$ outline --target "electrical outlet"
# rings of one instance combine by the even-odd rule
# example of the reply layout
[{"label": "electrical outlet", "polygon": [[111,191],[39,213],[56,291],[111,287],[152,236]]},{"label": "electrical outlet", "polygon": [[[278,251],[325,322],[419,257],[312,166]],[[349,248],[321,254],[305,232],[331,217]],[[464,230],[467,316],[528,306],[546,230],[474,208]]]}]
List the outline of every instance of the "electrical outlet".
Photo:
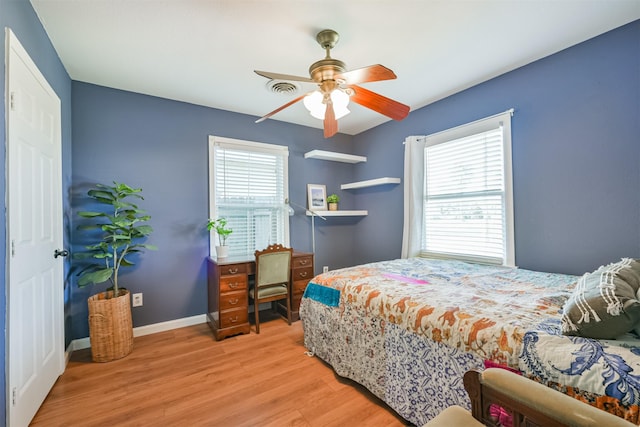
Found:
[{"label": "electrical outlet", "polygon": [[132,306],[135,307],[143,306],[143,294],[141,293],[134,293],[132,296]]},{"label": "electrical outlet", "polygon": [[329,267],[327,266],[323,266],[323,273],[327,273],[329,271]]}]

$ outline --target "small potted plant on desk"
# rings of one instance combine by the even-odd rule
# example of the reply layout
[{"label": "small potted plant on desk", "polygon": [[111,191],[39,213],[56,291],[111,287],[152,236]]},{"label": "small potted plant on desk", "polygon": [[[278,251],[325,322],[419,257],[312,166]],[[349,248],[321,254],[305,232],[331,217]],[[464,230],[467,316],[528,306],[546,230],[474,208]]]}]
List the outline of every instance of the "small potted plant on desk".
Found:
[{"label": "small potted plant on desk", "polygon": [[207,230],[210,231],[214,229],[218,235],[219,245],[216,246],[216,254],[218,258],[224,258],[228,256],[228,248],[226,245],[226,241],[228,237],[232,232],[232,229],[227,227],[227,220],[224,218],[219,218],[214,220],[209,218],[207,225]]},{"label": "small potted plant on desk", "polygon": [[328,204],[328,207],[330,211],[337,211],[338,209],[338,203],[340,199],[339,198],[336,194],[332,194],[328,196],[326,200]]}]

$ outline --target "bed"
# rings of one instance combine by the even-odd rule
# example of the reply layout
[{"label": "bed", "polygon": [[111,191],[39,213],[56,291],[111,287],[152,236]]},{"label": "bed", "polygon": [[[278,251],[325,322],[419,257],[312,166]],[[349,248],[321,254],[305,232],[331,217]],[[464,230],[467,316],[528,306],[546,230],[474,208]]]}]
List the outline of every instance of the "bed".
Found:
[{"label": "bed", "polygon": [[578,334],[566,335],[567,324],[574,326],[563,314],[563,308],[572,298],[582,279],[577,276],[537,272],[514,268],[467,263],[459,261],[410,258],[373,263],[324,273],[311,280],[302,299],[300,313],[304,331],[304,344],[311,353],[329,363],[338,375],[355,380],[384,401],[401,416],[413,424],[423,425],[448,406],[456,405],[471,408],[463,383],[463,374],[470,370],[496,366],[512,370],[638,424],[638,406],[640,402],[640,342],[635,335],[627,333],[615,340],[586,338]]}]

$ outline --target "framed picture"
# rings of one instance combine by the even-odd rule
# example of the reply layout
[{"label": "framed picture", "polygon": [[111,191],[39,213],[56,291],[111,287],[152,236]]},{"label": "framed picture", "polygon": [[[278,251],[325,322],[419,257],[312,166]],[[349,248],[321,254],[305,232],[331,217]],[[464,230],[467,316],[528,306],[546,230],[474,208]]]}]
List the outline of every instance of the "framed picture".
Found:
[{"label": "framed picture", "polygon": [[316,211],[327,210],[326,191],[326,186],[317,184],[307,184],[308,190],[308,209],[311,211]]}]

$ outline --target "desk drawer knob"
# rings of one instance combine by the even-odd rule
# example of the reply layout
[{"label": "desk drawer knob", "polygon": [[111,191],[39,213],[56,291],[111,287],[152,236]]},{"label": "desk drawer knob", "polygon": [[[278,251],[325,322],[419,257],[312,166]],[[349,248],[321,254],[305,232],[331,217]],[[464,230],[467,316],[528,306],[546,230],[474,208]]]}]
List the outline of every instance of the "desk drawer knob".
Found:
[{"label": "desk drawer knob", "polygon": [[231,323],[234,323],[238,321],[238,316],[236,316],[234,317],[229,319]]},{"label": "desk drawer knob", "polygon": [[241,286],[240,285],[238,282],[233,282],[235,283],[229,283],[229,287],[233,289],[235,289]]},{"label": "desk drawer knob", "polygon": [[300,265],[306,265],[308,261],[309,260],[304,259],[306,260],[301,260],[300,263]]},{"label": "desk drawer knob", "polygon": [[307,276],[307,272],[301,272],[300,275],[300,277],[304,277],[303,278]]},{"label": "desk drawer knob", "polygon": [[238,268],[229,268],[228,271],[229,274],[234,274],[238,272]]},{"label": "desk drawer knob", "polygon": [[234,298],[236,299],[229,300],[229,304],[231,305],[235,305],[238,304],[239,300],[238,298]]}]

